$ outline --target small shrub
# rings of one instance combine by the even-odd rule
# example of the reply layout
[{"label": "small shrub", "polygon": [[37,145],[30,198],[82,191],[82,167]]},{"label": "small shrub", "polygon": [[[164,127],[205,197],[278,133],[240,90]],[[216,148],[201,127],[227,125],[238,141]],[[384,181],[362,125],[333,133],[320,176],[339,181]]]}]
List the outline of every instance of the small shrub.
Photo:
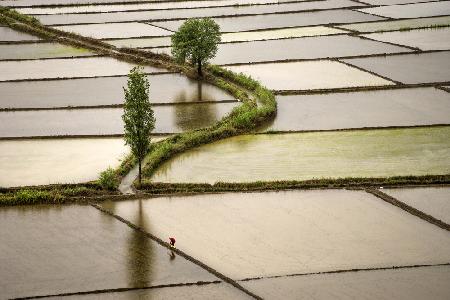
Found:
[{"label": "small shrub", "polygon": [[98,182],[103,189],[108,190],[114,190],[118,188],[119,182],[115,172],[110,166],[109,168],[101,173]]}]

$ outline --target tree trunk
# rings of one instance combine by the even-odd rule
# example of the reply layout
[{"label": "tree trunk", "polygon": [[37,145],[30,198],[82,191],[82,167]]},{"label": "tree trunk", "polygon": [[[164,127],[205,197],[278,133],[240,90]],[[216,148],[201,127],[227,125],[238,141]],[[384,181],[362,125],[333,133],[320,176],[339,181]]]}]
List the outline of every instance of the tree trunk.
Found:
[{"label": "tree trunk", "polygon": [[202,76],[202,63],[200,59],[199,59],[197,63],[198,67],[198,74],[201,78]]},{"label": "tree trunk", "polygon": [[139,188],[141,185],[141,158],[139,158],[139,173],[138,177],[139,179],[138,178],[139,182]]}]

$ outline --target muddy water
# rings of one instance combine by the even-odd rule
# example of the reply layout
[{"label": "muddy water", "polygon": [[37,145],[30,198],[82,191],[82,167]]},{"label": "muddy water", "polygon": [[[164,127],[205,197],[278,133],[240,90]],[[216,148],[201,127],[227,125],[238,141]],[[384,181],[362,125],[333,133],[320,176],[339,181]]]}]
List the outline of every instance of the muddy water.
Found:
[{"label": "muddy water", "polygon": [[[108,57],[91,57],[89,58],[61,59],[21,61],[12,61],[0,62],[0,81],[31,79],[54,78],[89,77],[120,75],[127,75],[134,65]],[[165,70],[148,66],[144,66],[144,72],[153,73],[163,72]]]},{"label": "muddy water", "polygon": [[420,3],[411,4],[403,5],[396,5],[375,7],[371,8],[359,9],[360,11],[381,16],[395,18],[414,18],[436,16],[450,15],[450,3],[446,1],[438,2]]},{"label": "muddy water", "polygon": [[[42,136],[77,135],[112,135],[123,134],[122,108],[103,108],[99,109],[73,109],[51,110],[4,112],[0,112],[0,137],[19,137]],[[210,126],[226,115],[238,104],[236,103],[226,103],[214,104],[207,103],[203,104],[191,104],[171,106],[160,106],[154,107],[156,122],[153,133],[175,133]]]},{"label": "muddy water", "polygon": [[28,44],[0,44],[0,60],[7,59],[35,59],[46,58],[69,57],[78,57],[82,56],[93,55],[94,54],[87,50],[79,48],[68,47],[60,44],[54,43],[32,43]]},{"label": "muddy water", "polygon": [[393,189],[383,189],[382,191],[403,202],[423,212],[443,221],[448,224],[450,224],[450,187],[443,187],[441,188],[437,187],[435,188],[431,188]]},{"label": "muddy water", "polygon": [[297,130],[320,130],[371,127],[406,126],[441,124],[450,124],[450,94],[444,91],[433,88],[415,88],[413,89],[385,90],[360,92],[307,95],[277,96],[278,107],[276,119],[269,129],[282,131]]},{"label": "muddy water", "polygon": [[150,37],[167,36],[171,34],[171,32],[148,24],[138,23],[113,23],[109,24],[95,24],[83,25],[61,26],[54,27],[64,31],[73,32],[81,35],[99,39],[114,38],[128,38],[145,36],[146,37]]},{"label": "muddy water", "polygon": [[[0,83],[0,108],[48,108],[52,107],[110,105],[111,104],[122,104],[124,100],[123,91],[122,87],[126,86],[127,81],[127,77],[103,77],[99,78],[95,78],[64,80],[40,81],[14,82],[6,82]],[[167,103],[203,101],[233,100],[232,96],[217,88],[209,84],[189,79],[187,77],[177,74],[162,74],[158,75],[151,75],[147,77],[150,83],[150,93],[149,98],[152,103]]]},{"label": "muddy water", "polygon": [[426,299],[447,300],[450,293],[450,287],[448,283],[450,280],[450,266],[427,267],[408,269],[367,271],[336,274],[328,274],[290,277],[255,280],[241,283],[246,287],[265,299],[297,299],[300,294],[306,299],[363,299],[372,300],[383,299],[416,300]]},{"label": "muddy water", "polygon": [[251,76],[259,80],[266,86],[271,89],[278,90],[302,90],[367,86],[392,85],[393,83],[384,79],[348,66],[335,61],[321,60],[323,61],[314,61],[262,64],[246,65],[227,67],[229,69],[236,72],[241,72]]},{"label": "muddy water", "polygon": [[[125,300],[146,299],[172,299],[176,300],[195,299],[211,299],[224,300],[235,299],[239,300],[244,299],[254,299],[239,290],[228,284],[222,283],[214,284],[170,287],[150,289],[121,292],[102,294],[101,298],[104,299]],[[98,300],[98,295],[91,294],[89,295],[81,295],[65,297],[63,299],[90,300]],[[52,300],[57,298],[48,298]]]},{"label": "muddy water", "polygon": [[[327,10],[325,11],[307,12],[284,14],[278,14],[254,16],[246,16],[223,18],[216,18],[215,20],[220,26],[222,32],[231,32],[246,31],[260,29],[265,29],[291,27],[327,24],[334,23],[348,23],[369,21],[382,20],[383,18],[361,13],[356,11],[348,10]],[[183,21],[167,21],[163,22],[153,22],[151,23],[173,31],[176,31]]]},{"label": "muddy water", "polygon": [[[116,4],[114,5],[102,4],[83,6],[70,6],[50,8],[33,7],[29,8],[22,8],[16,9],[19,11],[26,14],[63,14],[87,12],[120,12],[134,10],[144,10],[167,9],[194,8],[201,7],[231,6],[234,5],[257,4],[264,4],[282,2],[284,1],[270,0],[232,0],[210,1],[204,0],[206,1],[192,1],[158,2],[156,1],[139,4],[132,3],[128,4]],[[102,2],[107,2],[111,3],[118,2],[128,2],[126,1],[113,1],[105,0]],[[102,1],[95,0],[95,3],[101,3]],[[130,2],[137,2],[135,1],[127,1]],[[14,2],[20,2],[19,0]]]},{"label": "muddy water", "polygon": [[64,24],[97,23],[133,21],[166,20],[185,19],[190,18],[228,16],[243,15],[252,15],[283,12],[294,12],[304,10],[336,8],[354,6],[363,6],[348,0],[328,0],[330,1],[303,2],[299,2],[269,5],[234,6],[190,9],[142,11],[124,12],[98,13],[63,15],[46,15],[38,16],[39,20],[47,25]]},{"label": "muddy water", "polygon": [[28,34],[13,30],[13,29],[6,27],[0,26],[0,42],[7,42],[28,41],[34,41],[39,40],[39,38]]},{"label": "muddy water", "polygon": [[[376,42],[346,35],[340,35],[338,36],[309,37],[294,39],[249,42],[225,44],[219,45],[219,49],[216,57],[212,59],[212,63],[219,64],[244,63],[272,61],[277,61],[295,59],[309,59],[335,57],[388,53],[408,52],[412,50],[405,48]],[[253,50],[258,48],[258,52]]]},{"label": "muddy water", "polygon": [[[217,279],[202,269],[178,256],[171,257],[167,249],[160,246],[143,235],[108,215],[102,213],[90,206],[39,206],[0,208],[0,220],[2,230],[0,234],[1,270],[0,269],[2,297],[10,298],[87,291],[116,288],[148,286],[155,285],[217,280]],[[145,221],[139,214],[131,221],[145,226]]]},{"label": "muddy water", "polygon": [[303,180],[318,178],[369,177],[407,175],[446,174],[450,172],[450,127],[431,128],[368,130],[357,131],[259,135],[255,136],[248,135],[228,139],[201,147],[184,153],[162,165],[152,178],[153,181],[162,182],[245,182],[283,180]]},{"label": "muddy water", "polygon": [[448,52],[429,53],[419,54],[410,54],[394,56],[379,57],[360,59],[343,59],[347,62],[403,83],[418,83],[441,82],[445,82],[450,81],[450,51]]},{"label": "muddy water", "polygon": [[446,50],[450,49],[450,38],[448,38],[450,35],[450,27],[448,28],[424,29],[413,30],[402,32],[390,32],[369,34],[364,36],[369,38],[385,42],[389,42],[414,47],[420,48],[422,50]]},{"label": "muddy water", "polygon": [[99,174],[109,166],[113,167],[117,166],[122,158],[128,153],[128,149],[121,138],[98,138],[94,139],[61,139],[0,141],[0,166],[0,186],[5,187],[15,186],[36,185],[63,183],[76,183],[85,182],[97,179]]},{"label": "muddy water", "polygon": [[[147,1],[145,0],[68,0],[70,1],[62,0],[2,0],[2,5],[16,7],[46,5],[59,5],[78,4],[83,5],[90,4],[119,3]],[[162,0],[154,0],[154,2],[164,1]]]},{"label": "muddy water", "polygon": [[216,194],[181,197],[157,198],[142,200],[142,211],[137,201],[128,201],[102,204],[107,210],[112,210],[123,218],[131,220],[141,211],[146,224],[146,230],[162,237],[173,235],[177,238],[177,247],[234,279],[239,279],[258,276],[280,275],[357,268],[415,264],[448,262],[450,258],[450,237],[446,231],[419,219],[363,191],[327,190],[325,191],[306,191]]},{"label": "muddy water", "polygon": [[446,16],[442,17],[438,17],[424,18],[403,20],[385,21],[365,23],[354,24],[344,25],[340,25],[337,27],[341,28],[353,30],[361,32],[371,32],[393,30],[398,30],[408,28],[416,28],[432,26],[445,25],[450,24],[450,16]]}]

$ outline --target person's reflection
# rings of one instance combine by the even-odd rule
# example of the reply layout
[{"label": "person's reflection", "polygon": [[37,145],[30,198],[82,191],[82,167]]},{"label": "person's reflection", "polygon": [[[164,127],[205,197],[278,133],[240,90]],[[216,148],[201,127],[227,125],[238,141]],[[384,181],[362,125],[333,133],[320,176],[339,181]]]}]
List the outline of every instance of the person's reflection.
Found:
[{"label": "person's reflection", "polygon": [[[189,104],[189,102],[200,102],[204,100],[203,84],[201,81],[197,81],[197,90],[189,96],[185,91],[180,92],[175,98],[175,102],[179,104],[174,106],[175,120],[175,124],[178,129],[185,131],[209,126],[210,125],[217,121],[217,109],[215,104],[198,104],[200,103],[193,104]],[[208,100],[209,96],[207,96]]]},{"label": "person's reflection", "polygon": [[169,250],[169,258],[171,262],[176,258],[176,255],[173,250]]},{"label": "person's reflection", "polygon": [[[152,268],[154,261],[155,250],[152,241],[145,235],[139,231],[134,229],[130,231],[130,235],[128,241],[128,258],[129,286],[134,287],[143,287],[150,286],[152,282]],[[142,207],[142,200],[138,200],[138,210],[134,220],[129,220],[134,224],[142,228],[148,229]]]}]

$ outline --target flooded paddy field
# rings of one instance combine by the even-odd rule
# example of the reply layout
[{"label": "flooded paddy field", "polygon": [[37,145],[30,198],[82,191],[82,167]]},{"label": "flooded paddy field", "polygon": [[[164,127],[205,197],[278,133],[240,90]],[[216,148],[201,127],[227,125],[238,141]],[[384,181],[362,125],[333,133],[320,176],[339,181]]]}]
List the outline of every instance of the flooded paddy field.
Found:
[{"label": "flooded paddy field", "polygon": [[[0,112],[0,137],[66,136],[81,136],[88,135],[92,136],[105,135],[118,135],[123,134],[123,124],[122,120],[123,108],[96,108],[94,109],[68,109],[52,110]],[[201,103],[197,104],[192,104],[169,106],[158,106],[153,108],[156,120],[155,128],[152,133],[174,133],[201,128],[212,125],[226,115],[238,104],[236,103]]]},{"label": "flooded paddy field", "polygon": [[99,24],[77,25],[55,26],[56,29],[59,29],[64,31],[76,33],[85,36],[99,39],[114,38],[128,38],[145,36],[146,37],[155,37],[172,35],[170,31],[147,24],[139,23],[111,23],[107,24]]},{"label": "flooded paddy field", "polygon": [[29,43],[25,44],[0,44],[0,60],[11,59],[17,60],[22,59],[31,59],[67,57],[77,57],[95,55],[92,53],[85,49],[69,47],[56,43]]},{"label": "flooded paddy field", "polygon": [[431,2],[417,3],[402,5],[396,5],[384,6],[369,8],[359,9],[359,11],[380,16],[392,18],[417,18],[422,17],[437,16],[450,15],[450,2],[446,1],[435,1]]},{"label": "flooded paddy field", "polygon": [[325,132],[248,135],[230,138],[187,151],[163,164],[151,178],[156,182],[192,182],[197,183],[270,181],[283,180],[306,180],[316,178],[375,177],[386,177],[408,175],[446,174],[450,173],[450,126],[446,127],[368,130]]},{"label": "flooded paddy field", "polygon": [[421,2],[430,2],[434,0],[366,0],[363,2],[373,5],[386,5],[403,4],[407,4]]},{"label": "flooded paddy field", "polygon": [[384,299],[417,300],[425,299],[446,300],[450,292],[450,288],[448,284],[450,277],[450,266],[435,266],[419,268],[408,269],[363,271],[334,274],[327,274],[270,278],[240,282],[247,288],[265,299],[298,299],[299,294],[306,299],[364,299],[371,300]]},{"label": "flooded paddy field", "polygon": [[[101,298],[104,299],[124,300],[141,299],[169,299],[173,300],[196,299],[209,299],[226,300],[231,299],[242,300],[255,299],[249,296],[230,285],[223,283],[212,283],[210,284],[202,285],[180,286],[176,286],[147,289],[143,289],[120,292],[113,292],[105,294],[102,294]],[[64,299],[85,300],[99,300],[98,295],[92,294],[86,294],[88,295],[65,296]],[[47,299],[57,299],[57,297],[50,297]]]},{"label": "flooded paddy field", "polygon": [[277,96],[278,107],[277,116],[268,129],[276,131],[313,130],[323,130],[353,128],[373,127],[406,126],[441,124],[450,124],[450,93],[434,88],[414,88],[412,89],[403,89],[370,91],[346,93],[338,93],[307,95]]},{"label": "flooded paddy field", "polygon": [[429,187],[427,188],[415,188],[407,189],[403,188],[393,189],[382,189],[383,192],[421,211],[445,222],[445,223],[450,224],[450,200],[449,195],[450,191],[450,187]]},{"label": "flooded paddy field", "polygon": [[126,12],[93,13],[83,14],[41,15],[36,16],[43,24],[50,25],[93,23],[124,22],[137,21],[170,20],[204,17],[234,16],[237,15],[251,15],[270,14],[280,12],[284,13],[289,12],[296,12],[304,10],[324,9],[328,9],[348,7],[360,7],[364,5],[348,0],[331,0],[327,1],[299,2],[261,5],[216,7],[205,8],[166,10],[147,10]]},{"label": "flooded paddy field", "polygon": [[[323,11],[306,12],[283,14],[275,14],[252,16],[244,16],[224,18],[218,18],[214,19],[220,26],[222,32],[233,32],[248,31],[262,29],[268,29],[303,26],[319,25],[333,23],[349,23],[382,20],[385,18],[370,15],[355,11],[349,10],[327,10]],[[161,22],[151,22],[153,24],[172,31],[176,31],[183,21],[165,21]]]},{"label": "flooded paddy field", "polygon": [[442,17],[432,17],[412,19],[402,20],[395,20],[372,22],[362,23],[343,25],[338,25],[338,28],[341,28],[361,32],[393,31],[398,30],[404,30],[418,28],[424,28],[432,26],[443,26],[450,25],[450,16],[444,16]]},{"label": "flooded paddy field", "polygon": [[109,166],[116,167],[129,151],[121,138],[90,138],[88,139],[41,139],[0,141],[0,166],[0,187],[39,185],[62,183],[76,183],[92,181],[97,179],[99,174]]},{"label": "flooded paddy field", "polygon": [[[127,77],[122,76],[118,77],[105,77],[61,80],[39,81],[9,82],[0,82],[0,108],[42,108],[111,105],[123,104],[124,100],[124,95],[123,88],[127,83]],[[150,102],[155,103],[187,103],[192,102],[234,100],[232,96],[216,87],[200,81],[193,80],[178,74],[157,74],[147,76],[150,84]]]},{"label": "flooded paddy field", "polygon": [[351,87],[366,86],[375,86],[392,85],[395,83],[338,62],[329,60],[323,60],[321,61],[311,61],[297,62],[277,63],[255,64],[250,65],[230,66],[226,68],[238,73],[241,72],[261,81],[265,85],[269,88],[275,90],[304,90],[325,89]]},{"label": "flooded paddy field", "polygon": [[422,50],[450,50],[450,38],[448,38],[450,35],[450,26],[445,28],[421,29],[416,30],[406,31],[378,33],[369,34],[364,36],[372,39],[384,42],[388,42],[412,47],[416,47]]},{"label": "flooded paddy field", "polygon": [[24,33],[14,30],[8,27],[0,26],[0,42],[13,42],[32,41],[36,41],[40,40],[40,38]]},{"label": "flooded paddy field", "polygon": [[[346,33],[342,30],[323,26],[313,26],[311,27],[288,28],[256,31],[238,32],[226,33],[222,34],[221,39],[222,43],[253,41],[287,39],[300,37],[330,35]],[[143,48],[164,47],[169,47],[171,44],[171,37],[157,37],[155,38],[135,38],[125,39],[107,40],[108,43],[119,47]],[[218,50],[220,55],[222,50]]]},{"label": "flooded paddy field", "polygon": [[[134,66],[128,62],[119,61],[109,57],[91,57],[87,58],[73,58],[41,60],[17,61],[6,61],[0,62],[0,81],[25,80],[29,79],[60,78],[85,77],[111,76],[116,75],[126,75]],[[157,74],[165,70],[149,66],[144,66],[144,72],[151,73],[156,72]]]},{"label": "flooded paddy field", "polygon": [[[172,260],[169,251],[141,233],[130,228],[124,224],[90,206],[53,206],[40,205],[36,206],[8,207],[0,208],[1,238],[0,248],[2,255],[0,259],[2,267],[0,271],[2,297],[9,298],[46,295],[107,289],[141,287],[168,284],[193,283],[200,281],[213,281],[218,279],[199,267],[176,255]],[[132,220],[140,225],[145,221],[138,217]]]},{"label": "flooded paddy field", "polygon": [[450,81],[450,51],[445,51],[445,52],[410,54],[381,57],[360,58],[350,59],[343,59],[343,61],[364,69],[374,72],[378,74],[403,83],[415,84],[418,83],[441,82],[446,82]]},{"label": "flooded paddy field", "polygon": [[127,220],[135,220],[138,216],[142,217],[141,227],[157,236],[167,236],[171,234],[181,237],[177,240],[179,249],[189,253],[213,268],[234,279],[339,270],[356,268],[387,267],[395,265],[433,264],[449,262],[450,256],[450,237],[446,231],[426,222],[363,191],[329,190],[311,191],[267,192],[261,193],[234,193],[154,198],[146,200],[132,200],[117,202],[105,202],[100,205]]},{"label": "flooded paddy field", "polygon": [[[309,59],[363,55],[389,53],[410,52],[410,49],[376,42],[346,35],[340,35],[336,36],[310,37],[303,38],[245,42],[237,43],[219,44],[218,55],[210,61],[218,65],[237,63],[250,63],[282,60]],[[152,49],[151,51],[170,54],[170,47],[163,49]],[[253,50],[258,49],[258,51]]]},{"label": "flooded paddy field", "polygon": [[[134,2],[140,2],[134,0],[127,4],[122,4],[128,1],[109,1],[107,0],[101,1],[95,0],[96,5],[74,6],[66,6],[46,8],[44,7],[36,7],[18,8],[17,10],[25,14],[64,14],[90,12],[88,13],[99,12],[119,12],[141,10],[169,10],[185,8],[213,7],[258,4],[282,3],[288,1],[266,0],[221,0],[219,1],[215,0],[181,1],[168,2],[164,1],[140,1],[143,3],[131,3]],[[106,2],[110,3],[119,2],[124,2],[120,4],[101,4],[101,2]]]}]

